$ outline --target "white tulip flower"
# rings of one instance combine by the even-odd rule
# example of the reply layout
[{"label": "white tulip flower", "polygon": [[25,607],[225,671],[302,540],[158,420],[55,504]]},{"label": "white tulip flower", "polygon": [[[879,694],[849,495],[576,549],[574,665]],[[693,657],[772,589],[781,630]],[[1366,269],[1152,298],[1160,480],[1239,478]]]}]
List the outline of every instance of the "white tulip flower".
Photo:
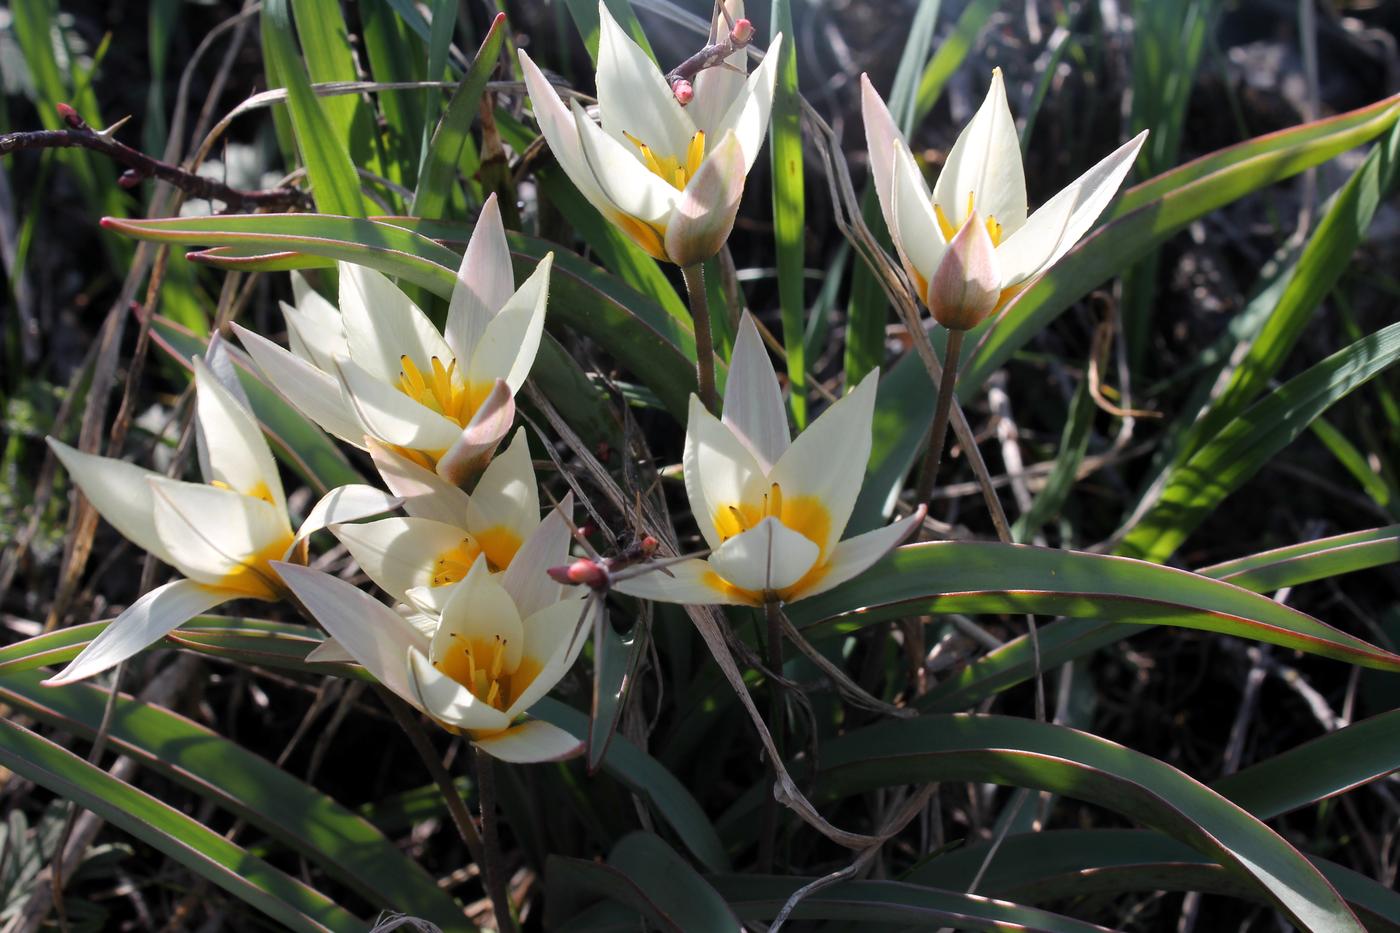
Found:
[{"label": "white tulip flower", "polygon": [[[1146,131],[1128,141],[1028,216],[1028,202],[1019,140],[1009,107],[1000,69],[995,69],[986,98],[949,153],[932,192],[886,106],[866,76],[862,74],[863,115],[874,187],[898,254],[921,299],[944,325],[962,330],[972,327],[1057,261],[1088,231],[1119,189],[1145,139]],[[966,296],[947,272],[935,288],[935,280],[947,256],[977,280]],[[959,232],[968,224],[980,228],[958,243],[959,249],[951,249]],[[988,282],[997,300],[987,302]]]},{"label": "white tulip flower", "polygon": [[717,419],[692,395],[683,460],[685,485],[694,517],[712,552],[707,559],[693,559],[668,565],[667,571],[635,576],[616,583],[614,589],[642,598],[678,603],[762,605],[773,599],[787,603],[826,591],[866,570],[917,528],[924,510],[883,528],[842,541],[841,536],[853,510],[872,450],[872,418],[879,372],[871,372],[854,390],[827,409],[795,439],[791,439],[778,380],[752,318],[745,314],[735,344],[724,398],[723,419]]},{"label": "white tulip flower", "polygon": [[532,368],[542,334],[553,253],[546,256],[517,291],[514,286],[510,253],[494,194],[485,202],[458,273],[443,334],[413,302],[383,274],[365,267],[341,262],[339,310],[307,288],[301,288],[296,308],[284,304],[291,352],[235,324],[240,340],[263,372],[286,398],[327,431],[359,447],[367,446],[366,437],[395,449],[456,484],[466,484],[483,470],[514,420],[514,397]]},{"label": "white tulip flower", "polygon": [[489,754],[511,763],[557,760],[577,753],[582,744],[569,733],[525,714],[567,674],[586,639],[576,636],[585,604],[582,596],[567,591],[545,573],[547,553],[567,552],[569,530],[562,518],[553,524],[547,518],[503,574],[492,575],[486,554],[479,555],[442,606],[440,615],[411,621],[346,581],[299,565],[276,564],[287,586],[334,638],[345,655],[357,661],[383,685],[452,732],[464,735]]},{"label": "white tulip flower", "polygon": [[[619,26],[604,3],[600,2],[597,90],[600,127],[575,99],[568,108],[524,50],[519,55],[534,113],[552,153],[578,190],[609,220],[651,257],[689,267],[716,254],[730,234],[746,178],[767,132],[782,35],[775,37],[761,65],[745,81],[721,68],[706,69],[697,76],[689,106],[682,107],[664,76],[643,50]],[[743,52],[729,56],[732,67],[745,67]],[[728,8],[742,17],[742,5],[731,1]]]},{"label": "white tulip flower", "polygon": [[61,672],[43,683],[50,685],[67,684],[93,676],[142,651],[190,619],[232,599],[280,600],[286,591],[270,562],[303,557],[306,537],[326,526],[386,512],[396,507],[399,501],[370,486],[342,486],[323,496],[293,535],[281,480],[267,444],[255,419],[198,357],[195,361],[200,461],[206,484],[179,481],[124,461],[83,453],[50,437],[49,444],[92,506],[120,533],[184,575],[141,596],[102,631]]}]

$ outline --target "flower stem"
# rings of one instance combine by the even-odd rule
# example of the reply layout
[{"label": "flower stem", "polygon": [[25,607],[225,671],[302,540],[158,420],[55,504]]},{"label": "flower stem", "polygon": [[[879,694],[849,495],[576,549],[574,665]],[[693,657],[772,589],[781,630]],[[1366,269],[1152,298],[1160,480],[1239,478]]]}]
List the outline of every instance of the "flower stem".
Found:
[{"label": "flower stem", "polygon": [[[775,597],[765,601],[765,613],[767,624],[767,664],[773,678],[769,685],[770,706],[768,727],[778,754],[783,754],[784,744],[786,698],[782,681],[783,659],[783,631],[781,609]],[[769,797],[769,806],[765,809],[759,855],[759,870],[765,873],[772,870],[777,841],[779,808],[775,797]],[[778,762],[773,762],[773,777],[777,780]]]},{"label": "flower stem", "polygon": [[710,412],[717,415],[719,410],[715,384],[715,366],[710,314],[703,276],[703,267],[699,264],[681,267],[682,275],[686,285],[695,331],[698,394],[702,402]]},{"label": "flower stem", "polygon": [[914,500],[916,504],[928,501],[933,490],[946,444],[949,417],[956,383],[957,370],[964,334],[963,330],[949,330],[934,422],[930,433],[929,442],[916,487]]},{"label": "flower stem", "polygon": [[489,754],[474,746],[476,771],[482,824],[485,857],[483,868],[486,887],[493,905],[498,930],[505,933],[516,930],[506,884],[504,859],[499,836],[499,822],[497,812],[494,760]]}]

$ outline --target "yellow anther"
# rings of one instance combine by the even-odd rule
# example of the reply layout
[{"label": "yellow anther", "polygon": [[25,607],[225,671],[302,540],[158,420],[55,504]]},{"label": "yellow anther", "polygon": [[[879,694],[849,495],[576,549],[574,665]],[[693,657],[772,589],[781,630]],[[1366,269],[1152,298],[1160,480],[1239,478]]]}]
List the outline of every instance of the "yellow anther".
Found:
[{"label": "yellow anther", "polygon": [[668,155],[660,156],[650,147],[637,137],[624,131],[624,137],[640,150],[643,164],[653,173],[679,190],[683,190],[702,164],[705,150],[705,137],[702,131],[695,134],[687,145],[684,162],[676,156]]},{"label": "yellow anther", "polygon": [[775,482],[771,484],[767,499],[765,512],[767,516],[777,518],[781,521],[783,500],[781,486]]}]

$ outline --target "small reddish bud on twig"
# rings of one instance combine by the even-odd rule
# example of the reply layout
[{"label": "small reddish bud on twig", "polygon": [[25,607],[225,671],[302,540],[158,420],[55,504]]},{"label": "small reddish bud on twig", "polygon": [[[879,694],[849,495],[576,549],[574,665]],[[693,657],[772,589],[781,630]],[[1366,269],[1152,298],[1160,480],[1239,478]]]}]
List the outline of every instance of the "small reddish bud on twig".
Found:
[{"label": "small reddish bud on twig", "polygon": [[556,582],[566,585],[585,585],[597,591],[606,588],[609,582],[609,575],[607,570],[597,562],[586,558],[580,558],[567,565],[548,568],[546,572]]},{"label": "small reddish bud on twig", "polygon": [[652,557],[658,549],[659,544],[656,538],[650,535],[646,535],[639,543],[639,549],[643,557],[648,558]]},{"label": "small reddish bud on twig", "polygon": [[126,169],[118,179],[118,185],[123,188],[128,189],[134,188],[140,184],[144,177],[140,173],[133,169]]},{"label": "small reddish bud on twig", "polygon": [[81,129],[85,127],[85,121],[81,118],[73,107],[66,103],[57,103],[56,109],[61,118],[71,127],[75,129]]},{"label": "small reddish bud on twig", "polygon": [[737,46],[746,46],[752,39],[756,28],[748,18],[740,18],[732,25],[730,36],[732,42]]},{"label": "small reddish bud on twig", "polygon": [[673,93],[678,103],[682,106],[688,105],[694,97],[694,88],[692,82],[684,78],[678,78],[672,81],[671,85]]}]

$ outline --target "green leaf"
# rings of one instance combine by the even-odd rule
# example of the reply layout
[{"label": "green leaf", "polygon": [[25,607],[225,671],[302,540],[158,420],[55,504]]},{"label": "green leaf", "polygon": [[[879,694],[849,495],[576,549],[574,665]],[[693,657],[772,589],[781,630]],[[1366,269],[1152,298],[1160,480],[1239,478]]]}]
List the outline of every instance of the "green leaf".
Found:
[{"label": "green leaf", "polygon": [[[412,30],[387,0],[366,0],[359,7],[364,44],[373,81],[384,83],[426,80],[425,54],[422,44],[411,34]],[[387,177],[398,184],[412,187],[416,179],[420,159],[422,130],[426,121],[422,95],[411,93],[391,93],[378,95],[377,102],[383,118]]]},{"label": "green leaf", "polygon": [[5,719],[0,721],[0,765],[91,811],[288,928],[313,933],[326,930],[365,931],[365,925],[319,893],[157,799],[117,779],[35,733]]},{"label": "green leaf", "polygon": [[1257,592],[1267,592],[1400,561],[1400,524],[1300,543],[1225,562],[1201,569],[1197,573]]},{"label": "green leaf", "polygon": [[[1183,844],[1151,831],[1123,829],[1055,830],[1008,836],[994,856],[979,889],[988,895],[1032,903],[1092,895],[1161,890],[1194,891],[1259,900],[1257,888]],[[1361,874],[1319,857],[1307,857],[1358,913],[1370,931],[1397,931],[1400,927],[1400,894]],[[979,871],[989,847],[979,843],[931,859],[910,872],[907,881],[958,889],[967,887]]]},{"label": "green leaf", "polygon": [[[724,871],[729,867],[728,857],[713,826],[695,799],[670,771],[623,736],[616,735],[608,747],[604,760],[604,769],[649,804],[653,810],[674,829],[680,839],[700,863],[709,871]],[[531,709],[531,714],[565,730],[581,740],[586,740],[589,727],[589,716],[552,698],[545,698]]]},{"label": "green leaf", "polygon": [[1220,502],[1235,491],[1329,407],[1400,359],[1400,324],[1393,324],[1336,353],[1285,383],[1231,421],[1168,476],[1160,498],[1122,539],[1120,553],[1156,561],[1165,561]]},{"label": "green leaf", "polygon": [[[574,20],[591,60],[596,64],[597,59],[600,27],[598,8],[598,0],[565,0],[569,12]],[[630,0],[602,0],[609,11],[624,31],[655,61],[656,57],[631,5]]]},{"label": "green leaf", "polygon": [[843,735],[824,744],[816,777],[819,796],[828,800],[898,784],[934,781],[975,781],[1045,790],[1097,804],[1158,829],[1229,867],[1232,871],[1248,879],[1303,929],[1321,931],[1363,930],[1348,907],[1312,864],[1254,816],[1163,762],[1092,735],[1051,724],[1013,717],[952,715],[890,721]]},{"label": "green leaf", "polygon": [[796,429],[801,430],[807,424],[807,368],[805,360],[805,199],[800,96],[798,83],[797,34],[794,27],[790,0],[772,0],[772,34],[782,33],[785,39],[780,50],[769,135],[772,178],[772,199],[777,278],[784,347],[787,357],[787,374],[791,389],[788,398]]},{"label": "green leaf", "polygon": [[[233,345],[225,343],[224,348],[235,365],[241,386],[276,455],[301,476],[321,496],[339,486],[365,481],[320,427],[308,420],[263,379],[246,355]],[[193,368],[192,358],[207,351],[207,341],[175,323],[158,316],[152,319],[151,334],[153,342],[192,374]]]},{"label": "green leaf", "polygon": [[[1035,908],[990,900],[986,897],[892,881],[846,881],[806,896],[791,914],[793,919],[855,921],[862,930],[869,924],[904,924],[915,929],[933,929],[946,924],[958,930],[1001,931],[1021,929],[1060,933],[1102,933],[1103,928]],[[729,875],[709,879],[744,921],[771,921],[795,890],[814,879]]]},{"label": "green leaf", "polygon": [[[424,917],[445,928],[461,928],[466,921],[463,912],[423,869],[369,823],[275,765],[210,730],[167,709],[123,696],[117,700],[107,733],[113,748],[252,824],[317,865],[370,902]],[[57,728],[91,740],[103,722],[109,692],[83,683],[59,689],[41,687],[41,673],[10,675],[0,681],[0,697]]]},{"label": "green leaf", "polygon": [[[590,773],[598,769],[615,734],[620,718],[624,700],[635,676],[647,638],[639,624],[625,635],[619,634],[605,616],[601,628],[601,641],[595,637],[593,645],[595,664],[592,704],[586,748],[586,762]],[[590,612],[606,611],[602,605],[590,608]]]},{"label": "green leaf", "polygon": [[1086,453],[1095,413],[1097,409],[1085,377],[1080,383],[1071,401],[1053,468],[1044,486],[1030,508],[1017,519],[1012,528],[1013,538],[1018,544],[1030,540],[1044,524],[1058,515],[1076,480],[1079,467]]},{"label": "green leaf", "polygon": [[1302,808],[1391,774],[1400,769],[1400,710],[1392,710],[1329,733],[1223,778],[1212,785],[1215,790],[1261,818],[1266,819]]},{"label": "green leaf", "polygon": [[472,63],[453,95],[443,116],[432,135],[413,197],[411,214],[437,219],[444,215],[464,147],[470,137],[470,130],[480,109],[486,84],[498,64],[504,35],[505,17],[503,13],[495,17]]},{"label": "green leaf", "polygon": [[[1074,551],[985,542],[932,542],[904,546],[861,576],[833,590],[794,604],[788,612],[794,623],[816,633],[853,631],[884,619],[921,614],[972,613],[1037,613],[1142,625],[1165,624],[1243,637],[1383,670],[1400,671],[1400,657],[1256,593],[1189,572],[1140,561]],[[926,695],[931,702],[966,681],[973,666],[950,678]],[[1116,627],[1119,638],[1134,630]]]},{"label": "green leaf", "polygon": [[968,55],[985,25],[1000,6],[999,0],[972,0],[963,10],[949,35],[943,39],[923,70],[914,97],[914,112],[912,125],[916,125],[925,118],[937,102],[948,79],[956,72]]},{"label": "green leaf", "polygon": [[288,94],[287,103],[294,135],[311,183],[312,194],[320,211],[355,217],[364,217],[364,199],[360,191],[358,177],[343,135],[338,134],[321,101],[314,92],[294,44],[291,12],[287,0],[266,0],[262,13],[266,26],[263,30],[264,52],[277,77],[285,84]]},{"label": "green leaf", "polygon": [[[1011,302],[1003,312],[971,332],[973,348],[959,378],[959,397],[965,400],[976,394],[989,375],[1082,296],[1194,220],[1267,185],[1281,181],[1390,130],[1400,113],[1400,96],[1341,116],[1262,136],[1214,153],[1139,185],[1124,194],[1118,205],[1107,212],[1105,221],[1043,277]],[[921,365],[911,354],[910,365]]]},{"label": "green leaf", "polygon": [[599,894],[631,907],[652,924],[666,931],[700,933],[740,929],[740,923],[722,897],[688,864],[656,835],[639,831],[623,837],[612,850],[606,864],[588,860],[550,856],[546,872],[551,890],[551,901],[558,895],[558,888]]}]

